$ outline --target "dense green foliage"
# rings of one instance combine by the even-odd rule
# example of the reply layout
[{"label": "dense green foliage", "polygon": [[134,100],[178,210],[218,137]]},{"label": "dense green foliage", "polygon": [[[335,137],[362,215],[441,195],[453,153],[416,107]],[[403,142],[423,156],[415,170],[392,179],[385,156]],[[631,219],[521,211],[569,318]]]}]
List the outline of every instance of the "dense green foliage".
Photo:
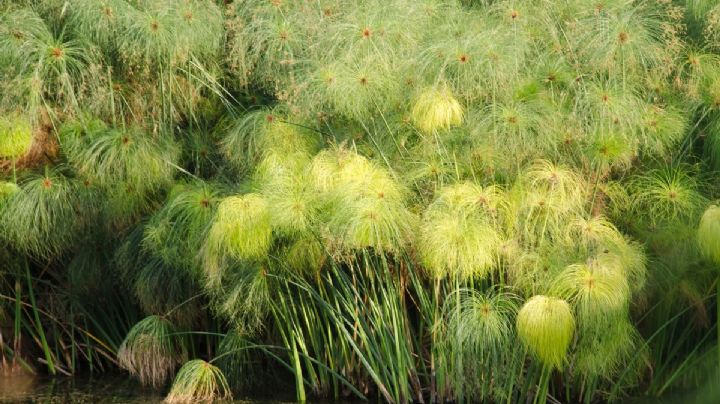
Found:
[{"label": "dense green foliage", "polygon": [[698,388],[719,378],[720,209],[717,205],[720,157],[720,3],[708,0],[367,0],[234,0],[0,0],[0,357],[0,367],[68,374],[121,367],[147,385],[169,389],[168,402],[212,401],[280,384],[294,390],[300,402],[312,397],[381,399],[387,401],[598,402]]}]

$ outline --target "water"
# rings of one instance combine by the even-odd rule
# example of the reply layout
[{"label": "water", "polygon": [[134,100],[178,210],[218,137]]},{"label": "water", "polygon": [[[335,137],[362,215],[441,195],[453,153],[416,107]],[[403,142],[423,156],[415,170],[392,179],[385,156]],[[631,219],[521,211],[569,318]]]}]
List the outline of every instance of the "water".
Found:
[{"label": "water", "polygon": [[[156,404],[162,403],[164,397],[163,393],[143,387],[135,381],[123,374],[102,374],[95,377],[82,376],[53,378],[20,374],[4,375],[0,371],[0,403],[112,403],[135,404],[143,403]],[[692,392],[667,396],[662,399],[654,397],[639,397],[626,401],[635,404],[713,404],[720,403],[720,395],[717,390],[718,385],[713,383],[714,389],[712,386]],[[275,391],[273,398],[243,398],[237,399],[232,403],[251,404],[279,404],[295,402],[292,391]]]},{"label": "water", "polygon": [[[143,387],[125,375],[114,375],[102,374],[95,377],[82,376],[53,378],[20,374],[6,375],[0,374],[0,403],[111,403],[135,404],[144,403],[161,403],[164,397],[163,393]],[[251,400],[239,399],[232,403],[261,404],[276,404],[293,402],[292,395],[284,399],[271,399]]]},{"label": "water", "polygon": [[97,377],[61,377],[51,378],[32,376],[21,374],[15,374],[8,376],[0,376],[0,402],[7,403],[142,403],[162,403],[163,396],[150,390],[143,388],[131,380],[120,376],[101,375]]}]

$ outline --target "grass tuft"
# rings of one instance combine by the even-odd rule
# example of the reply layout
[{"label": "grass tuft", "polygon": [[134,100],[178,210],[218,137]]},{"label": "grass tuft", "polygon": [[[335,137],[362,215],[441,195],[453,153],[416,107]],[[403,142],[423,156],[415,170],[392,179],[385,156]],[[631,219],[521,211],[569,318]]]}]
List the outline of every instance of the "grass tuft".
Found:
[{"label": "grass tuft", "polygon": [[164,402],[169,403],[191,403],[202,402],[209,403],[218,400],[223,401],[232,399],[231,391],[225,376],[219,368],[201,359],[194,359],[184,364],[178,372],[170,390]]},{"label": "grass tuft", "polygon": [[118,353],[118,360],[121,367],[128,371],[146,385],[151,385],[156,388],[162,387],[173,375],[177,366],[186,360],[187,352],[179,337],[175,334],[175,328],[169,321],[159,316],[154,315],[145,318],[133,326],[120,346]]}]

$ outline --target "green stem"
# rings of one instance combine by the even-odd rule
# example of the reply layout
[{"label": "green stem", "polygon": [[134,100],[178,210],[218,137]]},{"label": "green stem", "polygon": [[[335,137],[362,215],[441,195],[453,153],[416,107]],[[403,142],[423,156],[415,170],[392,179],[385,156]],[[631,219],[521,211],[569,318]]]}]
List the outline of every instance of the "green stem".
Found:
[{"label": "green stem", "polygon": [[[22,311],[22,306],[21,304],[22,292],[20,280],[18,277],[15,282],[15,301],[14,336],[14,348],[15,352],[19,353],[21,345],[21,327],[22,323],[21,319]],[[15,353],[13,356],[13,364],[15,364],[17,356]]]},{"label": "green stem", "polygon": [[35,321],[37,330],[40,337],[42,346],[49,371],[52,375],[56,374],[54,363],[50,349],[46,339],[44,331],[40,319],[39,312],[37,308],[36,300],[33,292],[32,283],[29,266],[25,260],[25,266],[28,285],[28,292],[32,306]]},{"label": "green stem", "polygon": [[296,387],[297,399],[299,403],[306,403],[306,396],[303,379],[300,359],[299,356],[295,334],[294,331],[291,336],[292,343],[293,357],[294,366],[296,382]]}]

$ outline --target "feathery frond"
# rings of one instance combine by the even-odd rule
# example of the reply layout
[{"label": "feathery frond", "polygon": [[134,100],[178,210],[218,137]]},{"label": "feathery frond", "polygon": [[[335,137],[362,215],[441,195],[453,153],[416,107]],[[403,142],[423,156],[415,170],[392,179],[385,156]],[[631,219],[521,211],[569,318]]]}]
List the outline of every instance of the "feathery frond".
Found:
[{"label": "feathery frond", "polygon": [[163,402],[170,403],[188,403],[221,401],[226,400],[231,400],[232,396],[230,388],[223,372],[217,367],[201,359],[194,359],[184,364],[178,372],[173,383],[169,393]]},{"label": "feathery frond", "polygon": [[461,125],[463,118],[463,109],[459,102],[454,98],[448,88],[443,87],[438,89],[429,89],[423,92],[418,96],[412,109],[412,117],[416,126],[423,131],[430,133],[447,129],[451,127]]},{"label": "feathery frond", "polygon": [[551,367],[561,368],[566,360],[566,355],[575,331],[575,320],[569,305],[565,300],[541,295],[536,295],[529,299],[518,312],[516,326],[519,337],[525,346],[542,362]]},{"label": "feathery frond", "polygon": [[133,326],[122,343],[118,351],[118,359],[121,367],[127,370],[144,384],[159,388],[173,375],[177,366],[185,361],[187,355],[186,350],[179,337],[175,334],[175,329],[169,321],[159,316],[154,315],[145,318]]},{"label": "feathery frond", "polygon": [[424,215],[420,231],[419,248],[425,266],[434,277],[443,278],[449,275],[462,278],[483,277],[489,273],[495,263],[496,255],[500,242],[498,233],[493,226],[493,219],[484,209],[485,204],[499,203],[483,194],[482,189],[471,184],[459,184],[442,188],[436,199],[428,208]]},{"label": "feathery frond", "polygon": [[82,185],[59,170],[53,169],[44,174],[32,174],[21,180],[18,191],[7,198],[0,214],[1,232],[3,237],[18,250],[42,259],[50,259],[62,253],[76,242],[84,223],[91,223],[97,210],[88,205],[91,202],[82,197]]},{"label": "feathery frond", "polygon": [[266,256],[272,241],[272,229],[266,200],[260,195],[251,193],[243,195],[230,196],[223,199],[219,204],[204,245],[205,268],[208,276],[216,276],[221,264],[225,258],[233,258],[239,260],[249,260],[260,259]]}]

